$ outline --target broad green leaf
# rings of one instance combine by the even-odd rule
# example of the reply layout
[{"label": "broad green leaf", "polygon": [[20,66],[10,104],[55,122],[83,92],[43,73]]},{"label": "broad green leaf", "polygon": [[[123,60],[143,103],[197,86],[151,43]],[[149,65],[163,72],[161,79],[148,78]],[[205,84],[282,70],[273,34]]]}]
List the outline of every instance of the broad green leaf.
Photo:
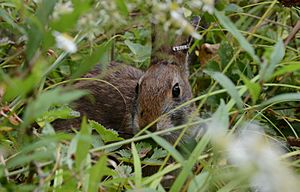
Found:
[{"label": "broad green leaf", "polygon": [[80,131],[78,134],[78,138],[76,147],[75,158],[75,163],[77,170],[79,170],[81,169],[85,159],[86,159],[89,152],[89,148],[91,147],[91,129],[87,123],[86,121],[86,117],[83,117]]},{"label": "broad green leaf", "polygon": [[180,153],[173,147],[175,146],[173,146],[163,138],[159,136],[152,134],[148,131],[146,131],[148,135],[150,135],[156,143],[162,147],[162,148],[166,149],[177,162],[183,163],[184,159]]},{"label": "broad green leaf", "polygon": [[243,102],[235,86],[231,80],[226,76],[223,74],[219,72],[207,71],[203,71],[209,75],[221,85],[234,100],[236,103],[239,109],[242,109],[243,107]]},{"label": "broad green leaf", "polygon": [[50,123],[57,119],[68,119],[73,118],[80,117],[80,113],[71,109],[71,108],[67,106],[63,106],[58,108],[52,109],[44,113],[41,117],[37,119],[37,123],[42,127],[44,126],[46,122]]},{"label": "broad green leaf", "polygon": [[24,127],[28,125],[30,123],[37,118],[38,118],[48,110],[51,105],[56,104],[65,104],[77,99],[83,96],[85,93],[84,91],[80,91],[76,90],[72,91],[66,91],[61,89],[61,88],[58,88],[44,92],[37,96],[37,98],[29,103],[25,110],[24,117],[24,123],[21,125]]},{"label": "broad green leaf", "polygon": [[258,57],[255,53],[254,49],[252,46],[239,31],[235,25],[231,22],[229,18],[224,15],[224,12],[222,12],[215,10],[214,12],[216,17],[217,17],[221,25],[227,30],[236,38],[240,45],[252,58],[255,62],[259,64],[260,62],[259,58]]},{"label": "broad green leaf", "polygon": [[279,39],[277,43],[276,43],[273,51],[270,57],[270,62],[269,60],[268,64],[264,64],[261,70],[260,71],[260,75],[262,80],[267,81],[271,78],[273,74],[277,64],[281,62],[285,54],[285,47],[283,42],[282,39]]},{"label": "broad green leaf", "polygon": [[284,102],[299,101],[300,99],[300,93],[283,93],[285,94],[281,94],[273,97],[267,100],[260,104],[260,107],[264,107],[270,105],[272,105]]},{"label": "broad green leaf", "polygon": [[167,153],[167,151],[161,148],[157,148],[157,146],[154,150],[154,151],[151,157],[149,158],[152,159],[158,159],[166,157]]},{"label": "broad green leaf", "polygon": [[135,183],[137,188],[141,188],[142,174],[141,161],[139,156],[135,145],[133,141],[131,144],[133,158],[134,166],[134,171]]},{"label": "broad green leaf", "polygon": [[124,140],[123,138],[119,137],[118,133],[114,130],[107,129],[102,125],[92,120],[90,120],[88,121],[90,126],[97,131],[97,133],[101,136],[102,140],[106,143],[115,141],[119,141]]},{"label": "broad green leaf", "polygon": [[257,99],[258,99],[261,92],[261,87],[259,83],[251,82],[246,76],[241,73],[240,72],[240,76],[247,88],[248,89],[252,99],[253,103],[256,103]]},{"label": "broad green leaf", "polygon": [[151,54],[151,47],[147,45],[143,45],[136,43],[134,43],[128,40],[125,40],[124,42],[129,48],[134,55],[135,53],[138,62],[142,62],[149,58]]},{"label": "broad green leaf", "polygon": [[128,13],[128,9],[125,1],[123,0],[115,0],[117,7],[119,11],[122,15],[126,16],[130,13]]},{"label": "broad green leaf", "polygon": [[107,167],[107,156],[102,156],[97,162],[94,166],[91,167],[89,171],[90,175],[89,176],[88,192],[97,192],[99,188],[99,183],[100,183],[103,176],[108,175],[109,175],[108,172],[109,169]]}]

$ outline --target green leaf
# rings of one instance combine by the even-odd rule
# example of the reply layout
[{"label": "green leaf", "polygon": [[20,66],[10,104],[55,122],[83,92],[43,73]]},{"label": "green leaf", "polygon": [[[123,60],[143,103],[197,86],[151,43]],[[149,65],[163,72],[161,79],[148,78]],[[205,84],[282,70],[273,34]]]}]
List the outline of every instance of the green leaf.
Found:
[{"label": "green leaf", "polygon": [[52,109],[44,113],[41,117],[37,119],[37,123],[42,127],[44,126],[46,122],[50,123],[57,119],[68,119],[73,118],[80,117],[80,113],[71,109],[71,108],[67,106],[63,106],[58,108]]},{"label": "green leaf", "polygon": [[46,60],[43,58],[39,58],[36,62],[34,66],[33,65],[32,70],[29,76],[25,78],[15,77],[17,78],[11,78],[2,71],[0,69],[0,79],[7,85],[7,89],[3,98],[5,102],[6,101],[10,101],[16,97],[22,98],[26,96],[30,91],[38,86],[42,78],[42,75],[48,64]]},{"label": "green leaf", "polygon": [[220,104],[216,112],[213,115],[210,124],[209,124],[207,129],[213,139],[215,139],[216,142],[218,142],[217,140],[220,138],[225,137],[227,130],[229,126],[229,114],[225,104],[223,100],[221,100]]},{"label": "green leaf", "polygon": [[48,22],[50,14],[52,13],[57,1],[58,0],[50,0],[52,1],[46,0],[42,0],[38,5],[38,7],[36,13],[36,17],[40,20],[43,25],[46,25]]},{"label": "green leaf", "polygon": [[240,45],[252,58],[255,62],[259,64],[260,62],[259,58],[258,57],[255,53],[254,49],[251,45],[239,31],[235,25],[231,22],[229,18],[224,15],[224,12],[222,12],[215,10],[214,12],[216,17],[217,17],[221,25],[227,30],[236,38]]},{"label": "green leaf", "polygon": [[136,146],[140,159],[141,158],[145,157],[151,150],[152,148],[151,144],[144,142],[139,142],[141,143],[137,143]]},{"label": "green leaf", "polygon": [[133,158],[134,164],[134,171],[135,183],[137,188],[141,188],[142,174],[141,163],[140,158],[139,156],[135,145],[133,141],[131,144]]},{"label": "green leaf", "polygon": [[282,60],[285,54],[285,47],[283,42],[282,39],[279,39],[277,43],[276,43],[273,51],[270,57],[270,60],[268,64],[263,65],[262,69],[260,71],[260,75],[262,80],[267,81],[271,78],[273,74],[277,64],[279,64]]},{"label": "green leaf", "polygon": [[119,141],[124,140],[123,138],[119,137],[118,133],[114,130],[107,129],[102,125],[92,120],[90,120],[88,121],[90,126],[97,131],[97,133],[101,136],[102,140],[106,143],[115,141]]},{"label": "green leaf", "polygon": [[129,14],[127,6],[124,0],[115,0],[117,7],[119,11],[122,15],[127,16]]},{"label": "green leaf", "polygon": [[282,94],[275,96],[260,104],[260,107],[263,107],[276,104],[284,102],[299,101],[300,99],[300,93],[285,93],[283,94]]},{"label": "green leaf", "polygon": [[240,76],[247,88],[248,89],[252,99],[253,103],[255,104],[258,99],[261,92],[261,88],[262,89],[259,83],[251,82],[246,76],[241,73],[240,72]]},{"label": "green leaf", "polygon": [[102,156],[97,162],[94,166],[91,167],[89,171],[90,175],[89,176],[88,192],[97,192],[99,188],[99,184],[103,176],[108,175],[109,175],[108,172],[109,169],[107,167],[107,156]]},{"label": "green leaf", "polygon": [[173,147],[175,146],[173,146],[163,138],[159,136],[152,134],[148,131],[145,132],[152,137],[155,142],[163,148],[166,149],[177,162],[183,163],[184,159],[182,155]]},{"label": "green leaf", "polygon": [[184,162],[181,163],[183,167],[182,171],[180,173],[177,177],[170,190],[170,192],[177,192],[181,191],[182,187],[186,181],[188,177],[192,174],[192,170],[202,152],[203,153],[207,146],[209,142],[209,138],[210,140],[209,134],[204,134],[204,135],[198,143],[197,145],[191,154],[188,160]]},{"label": "green leaf", "polygon": [[284,65],[279,69],[274,72],[271,78],[271,79],[275,77],[283,75],[288,73],[295,72],[300,70],[300,62],[296,61],[290,61],[289,64],[285,65]]},{"label": "green leaf", "polygon": [[26,33],[24,29],[21,26],[21,25],[16,24],[12,18],[10,16],[4,9],[0,9],[0,18],[1,18],[7,23],[13,27],[14,29],[18,30],[21,34],[25,34]]},{"label": "green leaf", "polygon": [[[110,54],[111,41],[103,43],[95,49],[91,55],[84,59],[84,61],[80,64],[78,69],[76,71],[72,76],[71,78],[76,78],[89,71],[97,64],[99,64],[100,61],[105,55]],[[102,68],[106,68],[107,63],[102,63]]]},{"label": "green leaf", "polygon": [[30,18],[29,18],[27,23],[29,27],[27,29],[27,35],[28,39],[26,44],[26,48],[25,52],[27,61],[29,62],[36,53],[41,44],[43,37],[44,31],[42,23],[36,18],[34,17]]},{"label": "green leaf", "polygon": [[48,110],[51,105],[56,104],[65,104],[77,99],[86,94],[84,93],[86,92],[77,90],[71,91],[66,92],[65,90],[58,88],[44,92],[37,96],[37,98],[29,103],[25,110],[24,117],[24,121],[22,125],[24,127],[28,125],[30,123],[37,118],[38,118]]},{"label": "green leaf", "polygon": [[194,177],[189,186],[188,191],[188,192],[205,191],[207,191],[203,189],[205,189],[205,184],[208,184],[210,177],[209,178],[210,174],[208,172],[204,171],[202,172],[196,176]]},{"label": "green leaf", "polygon": [[92,138],[91,140],[90,134],[91,136],[91,129],[89,125],[88,125],[86,121],[86,117],[83,117],[80,131],[77,136],[78,136],[75,155],[75,165],[78,171],[79,170],[82,168],[85,159],[86,159],[89,152],[89,147],[90,149]]},{"label": "green leaf", "polygon": [[235,86],[231,80],[226,76],[223,74],[219,72],[207,71],[203,71],[209,75],[221,85],[234,100],[236,103],[239,109],[242,109],[243,107],[243,102]]},{"label": "green leaf", "polygon": [[167,151],[161,148],[157,148],[157,146],[154,150],[154,151],[151,157],[149,158],[152,159],[158,159],[166,157],[167,153]]},{"label": "green leaf", "polygon": [[138,62],[142,62],[149,58],[151,54],[151,47],[147,45],[143,45],[136,43],[134,43],[128,40],[125,40],[124,42],[129,48],[134,55],[135,53]]}]

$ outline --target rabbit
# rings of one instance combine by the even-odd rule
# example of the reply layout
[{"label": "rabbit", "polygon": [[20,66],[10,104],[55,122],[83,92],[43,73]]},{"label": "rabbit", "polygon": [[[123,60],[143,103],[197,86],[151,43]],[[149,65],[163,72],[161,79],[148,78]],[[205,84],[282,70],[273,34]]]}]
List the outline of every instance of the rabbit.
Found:
[{"label": "rabbit", "polygon": [[[99,66],[84,77],[97,77],[99,74],[104,75],[103,81],[81,81],[74,85],[76,88],[88,90],[93,98],[84,97],[73,103],[73,108],[89,119],[97,121],[107,128],[115,130],[124,138],[130,138],[140,130],[160,117],[161,117],[154,125],[149,128],[150,131],[158,131],[184,124],[188,122],[190,116],[193,115],[193,121],[199,118],[194,103],[189,104],[174,111],[173,109],[193,98],[191,87],[189,83],[189,65],[191,56],[188,52],[189,45],[193,39],[180,35],[166,33],[160,28],[155,26],[152,38],[152,46],[151,64],[147,70],[143,71],[134,67],[120,63],[114,62],[110,63],[106,72],[101,71]],[[57,130],[63,130],[80,127],[81,118],[61,120],[52,123]],[[194,137],[201,127],[198,125],[189,129],[183,137],[183,141]],[[180,130],[163,135],[169,142],[174,143],[180,134]]]}]

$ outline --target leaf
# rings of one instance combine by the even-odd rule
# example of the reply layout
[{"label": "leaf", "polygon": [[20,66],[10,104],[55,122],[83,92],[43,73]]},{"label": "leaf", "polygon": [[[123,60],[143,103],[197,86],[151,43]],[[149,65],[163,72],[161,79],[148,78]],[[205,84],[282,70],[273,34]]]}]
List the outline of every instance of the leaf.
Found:
[{"label": "leaf", "polygon": [[120,150],[117,152],[120,156],[121,154],[121,157],[129,159],[132,155],[131,151],[127,149],[123,149],[121,150]]},{"label": "leaf", "polygon": [[223,100],[221,100],[220,104],[217,110],[213,115],[207,129],[210,135],[215,142],[219,142],[217,141],[221,139],[219,138],[225,137],[227,130],[229,126],[229,114],[225,104]]},{"label": "leaf", "polygon": [[139,142],[141,143],[137,143],[136,146],[140,159],[141,158],[145,157],[145,156],[151,151],[152,147],[149,143],[143,142]]},{"label": "leaf", "polygon": [[118,133],[114,130],[107,129],[102,125],[96,122],[97,121],[89,120],[88,122],[91,127],[96,130],[99,135],[100,135],[102,139],[105,143],[109,142],[118,141],[124,140],[123,138],[119,137]]},{"label": "leaf", "polygon": [[300,99],[300,93],[286,93],[282,94],[275,96],[260,104],[260,107],[263,107],[276,104],[278,103],[294,101],[299,101]]},{"label": "leaf", "polygon": [[241,73],[240,72],[240,76],[247,88],[248,89],[252,99],[253,103],[257,103],[256,102],[258,99],[261,92],[261,88],[262,89],[259,83],[251,82],[246,76]]},{"label": "leaf", "polygon": [[209,142],[210,136],[209,138],[209,134],[204,134],[204,135],[198,143],[187,161],[181,163],[183,167],[181,172],[180,173],[176,178],[170,190],[172,192],[182,191],[181,190],[182,187],[186,181],[187,178],[192,174],[192,170],[199,157],[201,154],[206,148]]},{"label": "leaf", "polygon": [[154,150],[154,151],[151,157],[149,158],[152,159],[158,159],[166,157],[167,153],[167,151],[161,148],[157,148],[157,146]]},{"label": "leaf", "polygon": [[133,158],[134,166],[134,173],[135,183],[137,188],[141,188],[142,175],[142,171],[140,158],[139,156],[135,145],[133,141],[131,144]]},{"label": "leaf", "polygon": [[224,12],[219,12],[221,11],[214,10],[215,15],[218,19],[221,25],[227,30],[236,38],[240,45],[252,58],[255,62],[259,64],[260,62],[259,58],[258,57],[255,53],[254,49],[252,46],[238,30],[236,26],[231,22],[229,18],[224,15]]},{"label": "leaf", "polygon": [[177,162],[182,163],[184,162],[184,158],[182,156],[174,147],[175,146],[173,146],[163,138],[159,136],[152,134],[148,131],[146,131],[148,135],[150,135],[155,142],[163,148],[167,150]]},{"label": "leaf", "polygon": [[98,186],[101,180],[104,175],[109,175],[108,172],[109,169],[107,167],[107,156],[102,156],[97,162],[95,165],[90,168],[89,173],[90,174],[89,177],[88,192],[97,192],[99,188]]},{"label": "leaf", "polygon": [[[100,60],[107,54],[110,54],[111,41],[109,42],[105,42],[100,45],[95,49],[91,55],[84,59],[84,61],[80,64],[78,69],[76,71],[72,76],[71,78],[76,78],[89,71],[97,64],[99,64]],[[105,66],[107,64],[103,63],[102,62],[102,66]],[[106,67],[102,67],[104,68]]]},{"label": "leaf", "polygon": [[84,93],[86,92],[77,90],[71,91],[66,92],[66,91],[60,88],[55,89],[44,92],[37,96],[37,98],[29,103],[25,110],[24,117],[24,121],[22,125],[24,127],[31,123],[34,119],[38,118],[48,110],[51,105],[56,104],[65,104],[77,99],[86,94]]},{"label": "leaf", "polygon": [[223,68],[229,63],[233,56],[234,51],[232,47],[228,42],[224,41],[221,44],[219,49],[218,50],[218,54],[220,57],[221,63],[223,67]]},{"label": "leaf", "polygon": [[143,45],[136,43],[134,43],[128,40],[125,40],[124,43],[128,46],[132,53],[136,55],[138,62],[142,62],[149,58],[151,54],[151,47],[147,45]]},{"label": "leaf", "polygon": [[300,62],[296,61],[290,61],[288,65],[285,65],[283,66],[279,69],[274,72],[276,73],[273,73],[271,79],[275,77],[283,75],[288,73],[295,72],[300,70]]},{"label": "leaf", "polygon": [[279,64],[282,60],[285,54],[285,47],[282,39],[279,39],[277,43],[276,43],[273,51],[270,57],[270,60],[268,64],[263,65],[262,69],[260,71],[260,75],[262,80],[266,81],[270,80],[273,74],[277,64]]},{"label": "leaf", "polygon": [[124,0],[115,0],[117,7],[119,11],[122,15],[127,16],[129,14],[127,6]]},{"label": "leaf", "polygon": [[48,1],[49,0],[45,0],[41,1],[38,5],[38,7],[36,11],[36,16],[41,22],[44,26],[47,24],[48,24],[49,17],[51,13],[52,13],[57,1],[58,0],[54,0]]},{"label": "leaf", "polygon": [[57,119],[68,119],[73,118],[80,117],[80,113],[71,109],[70,107],[66,106],[61,106],[61,107],[53,109],[50,110],[44,113],[41,117],[37,119],[37,123],[42,127],[44,126],[46,122],[50,123]]},{"label": "leaf", "polygon": [[203,189],[205,189],[205,184],[209,182],[210,176],[209,178],[210,174],[208,172],[204,171],[202,172],[193,178],[189,186],[188,191],[188,192],[205,191],[207,191]]},{"label": "leaf", "polygon": [[91,129],[87,123],[86,121],[86,117],[83,117],[80,131],[78,134],[78,138],[76,147],[75,158],[75,165],[78,171],[79,170],[81,169],[83,164],[82,164],[85,159],[86,159],[89,152],[89,147],[90,149],[92,139],[90,137],[91,133]]},{"label": "leaf", "polygon": [[236,103],[239,109],[242,109],[243,107],[243,102],[235,86],[229,78],[223,74],[219,72],[207,71],[203,71],[212,77],[214,79],[225,89],[226,89],[227,93],[231,96]]},{"label": "leaf", "polygon": [[42,23],[36,18],[34,17],[30,18],[29,18],[27,23],[29,27],[27,29],[27,37],[28,39],[26,44],[26,48],[25,52],[27,61],[29,62],[36,53],[41,44],[43,37],[44,31]]}]

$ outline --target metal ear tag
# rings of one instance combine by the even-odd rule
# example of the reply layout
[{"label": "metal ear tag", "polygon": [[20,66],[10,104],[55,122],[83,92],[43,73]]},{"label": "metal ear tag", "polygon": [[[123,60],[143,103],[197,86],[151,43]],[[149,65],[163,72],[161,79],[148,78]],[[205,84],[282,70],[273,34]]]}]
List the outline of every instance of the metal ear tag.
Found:
[{"label": "metal ear tag", "polygon": [[188,50],[189,49],[189,45],[181,45],[177,46],[173,46],[172,49],[174,52],[185,50]]}]

